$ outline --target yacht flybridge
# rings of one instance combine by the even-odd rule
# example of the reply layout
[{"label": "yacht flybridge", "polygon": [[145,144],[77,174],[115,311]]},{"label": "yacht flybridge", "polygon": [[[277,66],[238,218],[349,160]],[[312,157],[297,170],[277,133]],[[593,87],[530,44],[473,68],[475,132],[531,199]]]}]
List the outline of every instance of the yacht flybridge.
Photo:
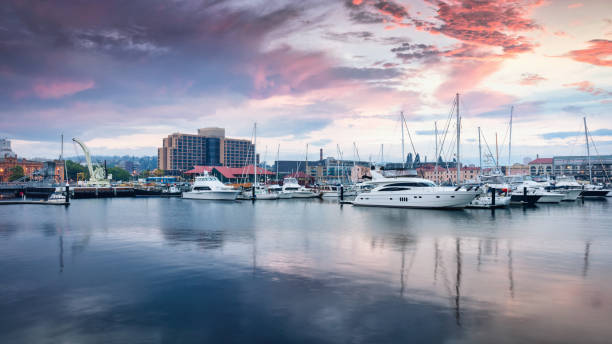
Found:
[{"label": "yacht flybridge", "polygon": [[204,171],[204,175],[196,177],[191,191],[182,193],[182,198],[189,199],[216,200],[235,200],[240,192],[240,190],[235,189],[222,183],[214,176],[210,175]]}]

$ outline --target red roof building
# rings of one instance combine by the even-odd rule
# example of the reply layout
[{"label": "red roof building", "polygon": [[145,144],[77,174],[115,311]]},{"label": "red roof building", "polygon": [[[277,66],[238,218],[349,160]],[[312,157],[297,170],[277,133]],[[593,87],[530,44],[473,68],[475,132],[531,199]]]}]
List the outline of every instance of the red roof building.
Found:
[{"label": "red roof building", "polygon": [[[236,183],[253,182],[255,171],[254,165],[250,165],[243,167],[208,166],[195,166],[194,169],[185,172],[185,174],[196,175],[206,172],[217,177],[222,183]],[[259,181],[264,181],[266,177],[274,175],[274,173],[260,167],[257,167],[257,175]]]}]

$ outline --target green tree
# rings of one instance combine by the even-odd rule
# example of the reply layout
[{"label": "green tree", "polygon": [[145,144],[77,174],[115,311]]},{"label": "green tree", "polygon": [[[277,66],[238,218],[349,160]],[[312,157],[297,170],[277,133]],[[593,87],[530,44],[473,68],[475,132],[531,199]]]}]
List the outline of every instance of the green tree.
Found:
[{"label": "green tree", "polygon": [[80,173],[84,173],[87,180],[89,179],[89,173],[88,168],[85,167],[81,165],[70,160],[66,160],[66,166],[68,178],[70,180],[77,180],[77,174]]},{"label": "green tree", "polygon": [[14,181],[23,177],[24,175],[24,171],[22,166],[14,166],[9,169],[10,174],[9,179],[9,181]]},{"label": "green tree", "polygon": [[145,170],[140,173],[140,178],[146,178],[150,176],[151,174],[152,173],[148,170]]},{"label": "green tree", "polygon": [[118,167],[111,167],[107,169],[107,173],[112,176],[112,180],[128,181],[132,178],[129,172],[122,168]]},{"label": "green tree", "polygon": [[156,169],[153,172],[153,174],[157,177],[161,177],[165,175],[165,171],[164,170]]}]

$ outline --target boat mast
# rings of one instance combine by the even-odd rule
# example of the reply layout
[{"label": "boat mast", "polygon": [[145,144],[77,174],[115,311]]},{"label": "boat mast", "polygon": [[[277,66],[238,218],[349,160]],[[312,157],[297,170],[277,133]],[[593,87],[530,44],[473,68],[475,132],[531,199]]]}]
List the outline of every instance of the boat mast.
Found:
[{"label": "boat mast", "polygon": [[254,188],[257,184],[257,164],[256,145],[256,137],[257,139],[256,132],[256,121],[254,124],[254,143],[253,147],[254,151],[253,159],[254,165],[254,182],[253,186]]},{"label": "boat mast", "polygon": [[592,182],[592,168],[590,156],[590,151],[589,142],[587,125],[586,121],[586,117],[583,117],[585,133],[586,143],[587,154],[587,158],[589,170],[589,182]]},{"label": "boat mast", "polygon": [[64,166],[64,176],[66,184],[68,185],[68,183],[66,161],[63,155],[64,153],[64,137],[62,132],[61,137],[61,160],[63,160]]},{"label": "boat mast", "polygon": [[460,161],[460,128],[461,124],[459,108],[459,93],[457,93],[456,96],[456,110],[457,132],[457,147],[456,151],[457,163],[456,169],[457,171],[457,185],[461,184],[460,183],[461,172]]},{"label": "boat mast", "polygon": [[512,136],[513,110],[513,106],[511,106],[510,116],[509,133],[509,144],[508,151],[509,149],[508,156],[508,165],[507,174],[510,175],[511,161],[511,148]]},{"label": "boat mast", "polygon": [[499,171],[499,153],[498,140],[498,136],[496,131],[495,135],[496,141],[496,170]]},{"label": "boat mast", "polygon": [[405,155],[405,151],[404,130],[404,118],[403,111],[401,111],[400,116],[401,136],[401,140],[402,140],[401,144],[402,158],[402,165],[404,169],[405,167],[406,159]]},{"label": "boat mast", "polygon": [[439,157],[438,148],[438,142],[437,138],[438,136],[437,121],[435,121],[434,124],[435,144],[435,166],[434,171],[436,183],[439,183],[437,171],[438,165],[438,155]]},{"label": "boat mast", "polygon": [[279,181],[279,158],[280,148],[280,144],[278,144],[277,149],[277,153],[276,170],[276,178],[277,184]]},{"label": "boat mast", "polygon": [[[306,149],[305,166],[305,174],[308,175],[309,175],[308,164],[308,142],[306,145]],[[308,177],[305,181],[305,185],[307,183],[308,179]]]},{"label": "boat mast", "polygon": [[482,173],[482,157],[481,140],[481,129],[482,128],[478,127],[478,133],[479,151],[479,163],[480,173]]}]

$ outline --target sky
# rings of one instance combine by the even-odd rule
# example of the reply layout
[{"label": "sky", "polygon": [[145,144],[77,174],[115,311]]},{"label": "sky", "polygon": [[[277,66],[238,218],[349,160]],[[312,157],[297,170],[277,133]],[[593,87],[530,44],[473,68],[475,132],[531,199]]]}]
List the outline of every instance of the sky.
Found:
[{"label": "sky", "polygon": [[[163,137],[175,132],[196,133],[198,127],[225,126],[227,137],[251,138],[257,121],[257,149],[264,160],[285,159],[305,158],[316,159],[321,147],[325,156],[391,161],[401,161],[401,111],[406,116],[405,153],[416,151],[432,160],[435,155],[434,125],[438,126],[442,158],[453,159],[456,123],[449,120],[456,92],[460,99],[462,159],[478,162],[478,126],[482,131],[483,155],[496,154],[496,134],[500,161],[522,162],[525,157],[585,154],[583,116],[587,121],[598,154],[612,154],[612,14],[609,1],[505,0],[341,0],[307,1],[211,0],[49,1],[3,0],[0,7],[0,135],[11,140],[14,152],[23,157],[58,157],[61,136],[81,138],[95,155],[156,155]],[[510,108],[513,107],[512,154],[508,156]],[[72,144],[66,144],[66,156],[77,154]]]}]

